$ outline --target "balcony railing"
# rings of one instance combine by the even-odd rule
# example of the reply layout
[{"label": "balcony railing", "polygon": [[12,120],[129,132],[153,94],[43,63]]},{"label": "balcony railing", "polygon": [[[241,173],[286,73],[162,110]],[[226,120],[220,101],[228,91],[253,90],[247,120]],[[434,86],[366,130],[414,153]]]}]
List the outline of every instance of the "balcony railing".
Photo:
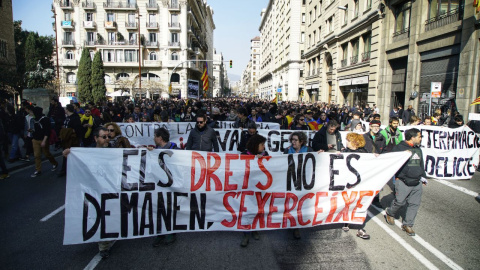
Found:
[{"label": "balcony railing", "polygon": [[137,27],[137,23],[135,22],[125,22],[125,27],[128,29],[136,29]]},{"label": "balcony railing", "polygon": [[82,7],[85,9],[95,9],[96,7],[95,3],[94,3],[90,1],[84,1],[86,2],[82,2]]},{"label": "balcony railing", "polygon": [[116,26],[116,22],[112,21],[105,21],[105,25],[104,23],[105,28],[109,29],[116,28],[117,24]]},{"label": "balcony railing", "polygon": [[156,3],[146,3],[146,9],[149,10],[157,10],[158,8],[158,4]]},{"label": "balcony railing", "polygon": [[71,21],[61,21],[61,27],[65,29],[70,29],[74,28],[75,25],[73,21],[69,20]]},{"label": "balcony railing", "polygon": [[462,19],[463,8],[464,7],[460,6],[459,7],[446,13],[440,15],[425,21],[425,31],[429,31],[443,26],[460,20]]},{"label": "balcony railing", "polygon": [[71,2],[69,1],[61,1],[59,5],[62,9],[73,9],[73,6]]},{"label": "balcony railing", "polygon": [[93,47],[97,45],[102,45],[97,41],[90,41],[86,40],[85,42],[84,40],[84,46],[87,47]]},{"label": "balcony railing", "polygon": [[158,42],[156,41],[145,41],[145,46],[150,47],[158,47]]},{"label": "balcony railing", "polygon": [[354,56],[353,55],[350,59],[350,65],[353,65],[358,63],[358,55]]},{"label": "balcony railing", "polygon": [[409,28],[406,28],[394,33],[392,39],[393,42],[396,42],[405,39],[409,37]]},{"label": "balcony railing", "polygon": [[107,43],[107,45],[116,46],[133,45],[138,45],[138,44],[137,40],[131,40],[127,41],[125,40],[119,41],[109,40]]},{"label": "balcony railing", "polygon": [[168,27],[171,28],[180,28],[181,26],[179,22],[174,22],[172,23],[168,23]]},{"label": "balcony railing", "polygon": [[73,40],[62,40],[62,45],[67,46],[75,46],[75,41]]},{"label": "balcony railing", "polygon": [[137,9],[138,7],[136,3],[120,2],[104,2],[103,5],[104,9]]},{"label": "balcony railing", "polygon": [[369,51],[367,52],[362,53],[362,62],[365,62],[370,60],[370,56],[371,52]]},{"label": "balcony railing", "polygon": [[345,60],[341,60],[341,67],[343,67],[347,66],[347,59],[343,59]]},{"label": "balcony railing", "polygon": [[156,22],[147,22],[146,24],[146,28],[149,29],[157,29],[158,27],[158,23]]},{"label": "balcony railing", "polygon": [[178,2],[176,3],[170,3],[172,2],[168,3],[168,9],[173,10],[179,10],[180,8]]},{"label": "balcony railing", "polygon": [[180,47],[180,42],[170,42],[169,41],[168,46],[173,47]]}]

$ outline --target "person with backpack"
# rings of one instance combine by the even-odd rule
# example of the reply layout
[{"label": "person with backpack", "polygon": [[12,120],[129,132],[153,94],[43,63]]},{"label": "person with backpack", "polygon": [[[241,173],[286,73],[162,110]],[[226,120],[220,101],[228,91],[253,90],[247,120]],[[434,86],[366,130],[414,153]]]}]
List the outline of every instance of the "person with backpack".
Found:
[{"label": "person with backpack", "polygon": [[35,160],[35,172],[30,177],[35,177],[40,176],[42,172],[41,161],[42,152],[52,165],[52,171],[55,171],[58,165],[58,163],[50,152],[49,147],[48,139],[50,135],[51,131],[51,124],[50,119],[43,114],[43,109],[40,107],[34,107],[33,111],[35,119],[32,143],[33,145]]}]

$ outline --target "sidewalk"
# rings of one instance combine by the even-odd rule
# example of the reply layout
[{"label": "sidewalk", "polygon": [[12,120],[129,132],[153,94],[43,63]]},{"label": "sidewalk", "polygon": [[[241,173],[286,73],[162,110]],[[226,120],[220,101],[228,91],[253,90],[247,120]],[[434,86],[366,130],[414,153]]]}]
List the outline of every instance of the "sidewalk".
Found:
[{"label": "sidewalk", "polygon": [[[17,170],[35,164],[33,153],[30,157],[30,161],[25,161],[19,160],[12,162],[8,162],[8,156],[6,159],[4,155],[4,158],[5,164],[10,174],[13,170]],[[56,151],[54,145],[50,145],[50,152],[55,158],[62,155],[62,153],[63,149],[61,148],[57,150]],[[21,139],[19,143],[20,144],[22,155],[24,155],[25,151],[23,147],[23,142]],[[42,153],[42,161],[46,160],[46,158]],[[11,146],[10,145],[9,148],[9,152],[11,148]],[[2,150],[1,154],[5,154]],[[60,167],[62,162],[63,161],[60,161]]]}]

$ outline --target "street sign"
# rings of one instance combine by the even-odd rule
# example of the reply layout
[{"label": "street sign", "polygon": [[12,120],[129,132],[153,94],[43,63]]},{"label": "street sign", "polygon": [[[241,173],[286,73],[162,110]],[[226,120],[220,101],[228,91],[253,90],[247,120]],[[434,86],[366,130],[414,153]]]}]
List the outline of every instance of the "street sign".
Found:
[{"label": "street sign", "polygon": [[441,82],[431,82],[431,97],[434,98],[440,98],[441,96]]}]

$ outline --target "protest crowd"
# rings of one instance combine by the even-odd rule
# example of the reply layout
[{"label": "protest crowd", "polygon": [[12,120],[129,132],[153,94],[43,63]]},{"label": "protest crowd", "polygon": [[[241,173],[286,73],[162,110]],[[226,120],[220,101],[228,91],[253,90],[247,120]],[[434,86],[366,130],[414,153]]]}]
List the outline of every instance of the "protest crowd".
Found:
[{"label": "protest crowd", "polygon": [[[166,99],[110,102],[81,104],[72,102],[63,108],[57,97],[53,97],[49,108],[41,108],[24,99],[17,111],[12,104],[5,102],[1,103],[0,118],[0,138],[2,154],[0,156],[1,180],[10,177],[4,162],[35,161],[35,169],[30,177],[36,177],[42,174],[41,159],[43,155],[50,161],[52,171],[58,170],[58,176],[66,176],[69,149],[73,147],[104,147],[127,148],[133,147],[119,127],[119,123],[156,122],[194,122],[195,127],[189,134],[185,144],[179,145],[169,141],[169,132],[164,128],[156,128],[150,149],[180,149],[215,152],[220,152],[215,130],[219,127],[219,121],[233,121],[233,127],[243,130],[237,151],[243,155],[254,155],[260,158],[270,155],[265,149],[266,138],[257,133],[257,123],[279,123],[280,129],[294,131],[289,138],[290,146],[284,150],[283,154],[290,154],[311,152],[352,153],[372,153],[378,155],[390,152],[409,150],[413,153],[406,165],[399,170],[393,180],[397,194],[391,206],[386,209],[385,221],[393,226],[396,212],[403,206],[407,206],[407,214],[401,228],[409,235],[415,235],[413,228],[415,216],[420,204],[422,184],[427,183],[420,145],[421,133],[418,127],[422,125],[443,126],[450,128],[457,128],[465,125],[463,117],[456,112],[448,109],[438,110],[432,115],[419,118],[410,104],[405,110],[400,106],[391,110],[388,123],[381,123],[379,110],[374,103],[371,108],[368,104],[363,107],[321,102],[310,104],[299,102],[286,102],[278,103],[264,100],[236,98],[223,99],[187,100]],[[370,235],[365,231],[364,226],[345,224],[342,229],[348,232],[351,226],[357,230],[356,235],[363,239],[369,239]],[[170,244],[175,241],[175,234],[156,236],[153,245]],[[241,242],[242,247],[248,246],[250,238],[260,239],[259,231],[244,232]],[[112,241],[99,242],[99,247],[102,257],[108,257]],[[57,163],[50,152],[50,148],[62,149],[64,155],[62,164]],[[304,131],[316,131],[312,141],[308,141]],[[300,229],[291,229],[295,239],[301,239]],[[340,131],[348,131],[345,142],[340,135]],[[408,126],[407,130],[403,133],[398,130],[398,126]],[[470,127],[476,131],[476,123],[469,123]],[[18,143],[23,139],[23,149]]]}]

